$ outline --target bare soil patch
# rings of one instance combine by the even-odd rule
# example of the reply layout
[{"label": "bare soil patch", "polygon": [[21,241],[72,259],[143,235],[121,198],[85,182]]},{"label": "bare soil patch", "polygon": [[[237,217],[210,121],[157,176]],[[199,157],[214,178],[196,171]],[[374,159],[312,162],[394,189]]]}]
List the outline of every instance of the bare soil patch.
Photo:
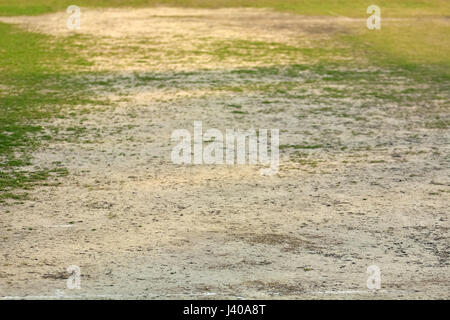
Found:
[{"label": "bare soil patch", "polygon": [[[287,44],[308,43],[312,37],[329,37],[335,30],[359,21],[343,18],[310,18],[255,9],[227,9],[213,10],[158,8],[138,9],[83,10],[81,35],[99,46],[80,49],[87,55],[100,51],[91,70],[109,72],[119,79],[115,93],[105,93],[113,102],[112,107],[89,106],[91,113],[53,121],[43,125],[63,128],[82,127],[86,129],[79,139],[65,139],[48,143],[34,154],[34,166],[42,167],[59,162],[69,169],[70,175],[59,185],[42,186],[30,192],[32,200],[0,206],[1,230],[0,297],[9,298],[26,296],[92,298],[296,298],[449,298],[449,242],[448,199],[450,180],[448,131],[423,127],[420,109],[399,104],[375,105],[358,93],[329,100],[326,105],[315,99],[326,92],[327,83],[309,82],[323,76],[310,71],[299,72],[293,81],[296,87],[281,94],[245,87],[250,83],[271,87],[286,79],[283,75],[243,76],[239,68],[292,64],[292,55],[276,61],[243,58],[198,59],[193,49],[207,50],[218,41],[260,41]],[[181,128],[193,131],[193,120],[202,120],[205,128],[280,128],[281,160],[279,175],[269,177],[259,176],[258,166],[179,166],[170,161],[171,131]],[[37,17],[0,18],[28,29],[64,37],[68,35],[65,12]],[[79,265],[83,276],[80,290],[66,290],[64,275],[68,265]],[[366,288],[367,266],[377,264],[382,271],[382,290],[373,293]],[[390,79],[390,87],[400,90],[410,84],[404,79]],[[147,72],[154,72],[168,80],[138,80]],[[243,114],[231,113],[230,104],[242,106]],[[441,110],[443,101],[437,101],[429,109]],[[117,54],[117,48],[126,44],[123,55]],[[183,56],[170,55],[176,50],[185,51]],[[242,90],[230,90],[229,84],[241,86]],[[142,55],[149,55],[143,64],[137,62]],[[112,58],[107,49],[116,50]],[[189,75],[179,71],[196,71]]]}]

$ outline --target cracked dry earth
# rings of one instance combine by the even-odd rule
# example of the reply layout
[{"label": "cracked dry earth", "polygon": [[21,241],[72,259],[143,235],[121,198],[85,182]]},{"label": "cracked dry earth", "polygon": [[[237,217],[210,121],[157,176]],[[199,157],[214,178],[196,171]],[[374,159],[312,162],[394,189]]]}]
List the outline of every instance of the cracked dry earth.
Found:
[{"label": "cracked dry earth", "polygon": [[[63,128],[84,127],[83,134],[73,139],[55,139],[34,153],[34,167],[48,167],[56,163],[68,168],[70,173],[57,184],[38,187],[30,192],[30,200],[1,206],[0,293],[1,298],[97,298],[101,299],[246,298],[278,299],[282,298],[331,299],[370,298],[450,298],[448,212],[450,181],[448,131],[424,127],[420,106],[381,104],[355,94],[322,102],[314,98],[324,93],[322,75],[302,69],[293,77],[282,72],[261,75],[238,71],[244,68],[300,63],[301,57],[282,53],[260,58],[228,56],[216,58],[207,54],[217,41],[254,40],[308,46],[310,37],[327,37],[338,29],[360,22],[342,18],[309,18],[254,9],[197,10],[157,8],[153,9],[83,10],[81,38],[97,45],[80,53],[86,55],[95,50],[93,70],[107,72],[109,78],[118,79],[111,90],[97,93],[110,99],[111,107],[89,105],[90,113],[51,121],[42,125]],[[193,120],[202,120],[204,128],[280,128],[280,170],[276,176],[260,176],[258,166],[174,165],[170,159],[172,130],[183,128],[193,131]],[[45,16],[2,18],[25,29],[66,37],[65,12]],[[66,289],[66,269],[70,264],[81,267],[81,289]],[[381,291],[368,291],[366,268],[376,264],[381,270]],[[283,92],[249,89],[248,83],[270,88],[285,80],[295,83]],[[391,87],[405,88],[411,85],[407,79],[385,78]],[[428,111],[442,112],[444,101],[429,102]],[[147,80],[148,73],[157,78]]]}]

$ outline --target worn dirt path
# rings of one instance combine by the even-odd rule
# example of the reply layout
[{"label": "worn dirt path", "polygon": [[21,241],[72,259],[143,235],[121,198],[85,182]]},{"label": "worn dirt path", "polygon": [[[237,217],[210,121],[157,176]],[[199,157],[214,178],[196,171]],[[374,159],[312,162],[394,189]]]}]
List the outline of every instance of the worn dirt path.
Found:
[{"label": "worn dirt path", "polygon": [[[79,139],[49,142],[34,154],[34,166],[45,167],[59,162],[71,172],[59,185],[39,187],[29,193],[32,200],[0,207],[0,298],[36,297],[47,298],[273,298],[450,298],[448,196],[450,181],[448,134],[406,123],[421,120],[413,115],[407,122],[391,111],[402,106],[363,107],[364,101],[356,96],[328,103],[330,107],[352,114],[353,119],[325,111],[313,100],[298,101],[290,96],[277,98],[260,91],[216,89],[217,80],[245,86],[246,81],[272,85],[284,79],[279,75],[268,75],[265,79],[242,78],[235,68],[292,64],[292,56],[256,59],[228,57],[218,60],[194,51],[206,51],[218,41],[226,40],[275,42],[291,45],[301,42],[307,47],[311,38],[326,37],[347,24],[360,22],[339,18],[310,18],[253,9],[194,10],[193,9],[139,9],[83,10],[81,34],[97,46],[85,50],[97,52],[91,70],[107,72],[123,79],[115,92],[103,93],[115,104],[109,108],[88,106],[93,112],[44,124],[64,128],[82,126],[87,129]],[[279,175],[259,176],[258,166],[185,166],[172,164],[170,135],[174,129],[183,128],[193,132],[193,120],[202,120],[204,128],[281,128],[280,145],[319,144],[326,147],[301,150],[282,149]],[[65,37],[68,32],[65,26],[66,13],[45,16],[6,18],[0,20],[19,24],[28,29]],[[366,289],[366,268],[376,264],[381,270],[381,290],[374,292]],[[66,269],[70,264],[81,267],[81,290],[66,289]],[[294,80],[309,94],[320,94],[321,87],[306,80],[321,76],[305,71]],[[151,72],[170,79],[168,86],[152,81],[135,86],[136,72]],[[242,106],[246,113],[230,113],[229,104]],[[175,50],[184,50],[184,55],[177,55]],[[106,53],[114,51],[114,59]]]}]

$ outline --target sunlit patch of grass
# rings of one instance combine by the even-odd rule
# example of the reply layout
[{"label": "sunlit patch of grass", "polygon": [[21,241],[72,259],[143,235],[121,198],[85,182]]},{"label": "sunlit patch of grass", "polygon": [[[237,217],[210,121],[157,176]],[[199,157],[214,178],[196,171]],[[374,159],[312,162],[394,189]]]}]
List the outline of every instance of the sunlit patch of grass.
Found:
[{"label": "sunlit patch of grass", "polygon": [[341,36],[341,39],[348,42],[353,45],[355,51],[355,55],[366,59],[367,63],[377,65],[388,68],[399,68],[411,75],[415,74],[419,76],[426,74],[426,75],[432,75],[438,82],[450,79],[450,37],[448,37],[450,30],[450,24],[446,21],[432,21],[413,20],[406,22],[391,22],[382,24],[381,30],[372,30],[363,29],[357,34]]}]

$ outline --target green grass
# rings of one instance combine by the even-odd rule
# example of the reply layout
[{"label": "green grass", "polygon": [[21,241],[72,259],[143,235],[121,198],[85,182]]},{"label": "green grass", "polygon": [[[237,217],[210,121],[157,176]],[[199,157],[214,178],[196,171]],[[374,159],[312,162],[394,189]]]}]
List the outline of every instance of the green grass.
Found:
[{"label": "green grass", "polygon": [[363,28],[351,34],[340,36],[334,41],[341,41],[348,44],[353,48],[355,60],[359,60],[359,63],[367,65],[374,65],[406,72],[410,75],[414,74],[419,77],[425,76],[431,76],[437,81],[450,80],[450,38],[448,35],[450,31],[448,23],[443,21],[422,21],[419,20],[399,23],[397,22],[387,22],[383,25],[381,30],[371,31]]},{"label": "green grass", "polygon": [[54,168],[52,169],[44,169],[32,171],[17,170],[13,171],[6,171],[0,172],[0,203],[5,201],[5,199],[24,200],[28,199],[28,195],[26,192],[22,192],[18,193],[12,190],[18,189],[27,190],[31,188],[37,184],[51,177],[57,178],[58,177],[66,176],[68,172],[66,168]]},{"label": "green grass", "polygon": [[[61,42],[56,42],[53,38],[39,34],[22,31],[10,25],[0,24],[0,90],[0,192],[23,187],[49,177],[53,169],[46,168],[23,171],[18,168],[30,164],[30,154],[41,142],[51,138],[40,123],[45,120],[65,113],[68,107],[95,101],[88,97],[87,84],[74,75],[72,70],[88,65],[87,61],[78,58],[66,48],[71,39],[66,39]],[[7,192],[0,199],[4,198],[11,193]]]}]

